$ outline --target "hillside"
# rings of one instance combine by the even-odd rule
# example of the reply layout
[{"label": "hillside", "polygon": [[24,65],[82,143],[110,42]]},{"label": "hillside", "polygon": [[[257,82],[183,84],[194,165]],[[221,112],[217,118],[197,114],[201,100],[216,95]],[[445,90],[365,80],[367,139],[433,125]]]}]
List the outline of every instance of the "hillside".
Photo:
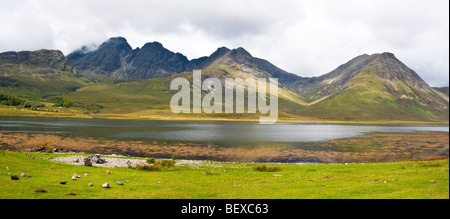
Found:
[{"label": "hillside", "polygon": [[[173,114],[170,109],[170,100],[177,91],[170,91],[170,82],[177,77],[182,77],[188,79],[192,85],[192,72],[187,72],[168,77],[144,79],[129,81],[123,80],[109,81],[100,83],[82,88],[75,92],[70,93],[64,96],[75,102],[80,102],[88,104],[97,104],[105,107],[99,115],[110,116],[121,116],[143,118],[192,118],[205,119],[209,118],[226,119],[259,119],[260,114],[227,114],[223,113],[219,114]],[[298,95],[290,91],[280,88],[279,91],[279,118],[295,118],[300,119],[300,117],[295,115],[296,111],[304,107]],[[202,73],[202,80],[213,76],[223,80],[227,77],[234,77],[240,73],[231,68],[223,66],[217,66],[205,69]],[[202,96],[208,93],[204,91]],[[245,105],[247,109],[247,100]],[[191,107],[192,105],[192,97],[191,99]]]},{"label": "hillside", "polygon": [[449,97],[449,87],[436,87],[432,88],[440,92],[446,96]]},{"label": "hillside", "polygon": [[31,97],[45,97],[61,95],[67,93],[72,92],[79,88],[87,85],[88,80],[80,75],[77,70],[72,67],[62,52],[55,50],[37,50],[39,51],[4,52],[0,54],[0,93],[7,93]]},{"label": "hillside", "polygon": [[316,89],[324,84],[329,85],[328,89],[318,89],[319,93],[325,91],[332,91],[321,101],[306,108],[299,113],[305,116],[311,116],[326,119],[363,120],[397,120],[420,121],[426,120],[435,121],[448,121],[449,104],[448,99],[445,99],[420,78],[420,76],[401,62],[392,53],[384,53],[382,54],[366,55],[355,58],[348,63],[321,77],[320,83],[316,83]]}]

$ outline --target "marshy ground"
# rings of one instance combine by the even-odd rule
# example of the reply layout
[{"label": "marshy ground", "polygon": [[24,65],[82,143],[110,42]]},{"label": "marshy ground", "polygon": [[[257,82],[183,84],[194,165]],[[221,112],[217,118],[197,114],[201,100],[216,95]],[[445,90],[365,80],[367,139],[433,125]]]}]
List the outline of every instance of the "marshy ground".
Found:
[{"label": "marshy ground", "polygon": [[449,134],[442,132],[419,132],[415,133],[371,133],[363,137],[339,139],[321,142],[305,143],[300,147],[285,146],[251,147],[238,147],[218,145],[172,142],[116,140],[112,139],[95,138],[46,134],[0,133],[0,149],[14,151],[32,151],[39,147],[48,150],[57,149],[61,151],[68,151],[105,154],[117,154],[129,156],[165,158],[176,157],[180,159],[209,160],[244,162],[285,162],[289,163],[304,162],[322,163],[381,162],[387,162],[425,159],[449,156]]}]

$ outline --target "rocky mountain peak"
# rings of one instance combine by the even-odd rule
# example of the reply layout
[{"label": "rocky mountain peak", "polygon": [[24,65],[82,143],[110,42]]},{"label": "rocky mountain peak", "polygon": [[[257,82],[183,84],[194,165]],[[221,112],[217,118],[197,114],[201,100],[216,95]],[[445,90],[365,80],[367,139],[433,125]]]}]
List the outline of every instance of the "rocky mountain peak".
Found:
[{"label": "rocky mountain peak", "polygon": [[251,54],[248,51],[241,47],[239,47],[239,48],[231,50],[229,53],[230,57],[237,61],[244,61],[253,58]]}]

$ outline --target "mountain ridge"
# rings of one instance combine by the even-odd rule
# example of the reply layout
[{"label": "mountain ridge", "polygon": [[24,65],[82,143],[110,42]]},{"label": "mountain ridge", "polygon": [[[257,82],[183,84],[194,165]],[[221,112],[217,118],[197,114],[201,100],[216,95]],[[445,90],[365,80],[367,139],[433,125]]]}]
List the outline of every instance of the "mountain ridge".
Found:
[{"label": "mountain ridge", "polygon": [[[155,110],[168,111],[168,104],[161,97],[169,97],[168,84],[171,78],[179,76],[190,78],[189,73],[196,69],[202,70],[202,78],[216,77],[223,81],[226,77],[255,78],[278,78],[282,114],[296,116],[334,120],[369,121],[378,120],[431,121],[448,121],[448,89],[431,88],[420,76],[389,52],[358,56],[339,66],[331,72],[315,77],[304,77],[284,71],[266,60],[252,56],[250,52],[241,47],[230,49],[226,47],[220,47],[210,55],[190,60],[182,54],[168,50],[160,42],[148,42],[140,48],[132,49],[124,37],[112,37],[96,48],[84,46],[65,57],[60,51],[46,52],[39,51],[29,52],[10,52],[0,53],[0,91],[33,96],[38,89],[57,87],[54,83],[64,84],[63,88],[53,92],[39,92],[48,96],[65,94],[77,101],[85,101],[95,104],[99,99],[92,98],[100,91],[111,95],[116,92],[117,99],[110,99],[127,107],[132,107],[139,102],[147,100],[158,106]],[[152,83],[157,89],[151,88],[151,94],[136,90],[138,86],[150,88]],[[137,93],[135,99],[140,101],[129,101],[121,98],[130,98],[129,93]],[[32,86],[41,79],[48,80],[40,86]],[[118,104],[102,103],[111,107],[118,107]],[[123,85],[123,89],[111,90],[111,88]],[[45,79],[48,75],[59,80]],[[128,82],[126,81],[151,80],[140,82]],[[97,98],[107,98],[101,95]],[[19,58],[14,59],[14,54]]]}]

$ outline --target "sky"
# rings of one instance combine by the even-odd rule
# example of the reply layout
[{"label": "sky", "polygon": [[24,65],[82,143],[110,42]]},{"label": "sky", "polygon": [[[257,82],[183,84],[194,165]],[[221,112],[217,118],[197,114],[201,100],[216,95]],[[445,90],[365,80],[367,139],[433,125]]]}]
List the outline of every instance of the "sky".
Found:
[{"label": "sky", "polygon": [[222,46],[233,48],[243,47],[256,57],[265,59],[284,70],[305,77],[319,76],[329,72],[358,55],[388,52],[394,53],[398,59],[414,70],[431,86],[449,86],[449,0],[244,0],[152,0],[148,1],[130,0],[22,0],[18,1],[0,0],[0,52],[46,49],[59,49],[66,55],[84,45],[97,46],[111,37],[120,36],[125,37],[132,48],[141,47],[147,42],[158,41],[171,51],[179,52],[191,59],[209,55]]}]

